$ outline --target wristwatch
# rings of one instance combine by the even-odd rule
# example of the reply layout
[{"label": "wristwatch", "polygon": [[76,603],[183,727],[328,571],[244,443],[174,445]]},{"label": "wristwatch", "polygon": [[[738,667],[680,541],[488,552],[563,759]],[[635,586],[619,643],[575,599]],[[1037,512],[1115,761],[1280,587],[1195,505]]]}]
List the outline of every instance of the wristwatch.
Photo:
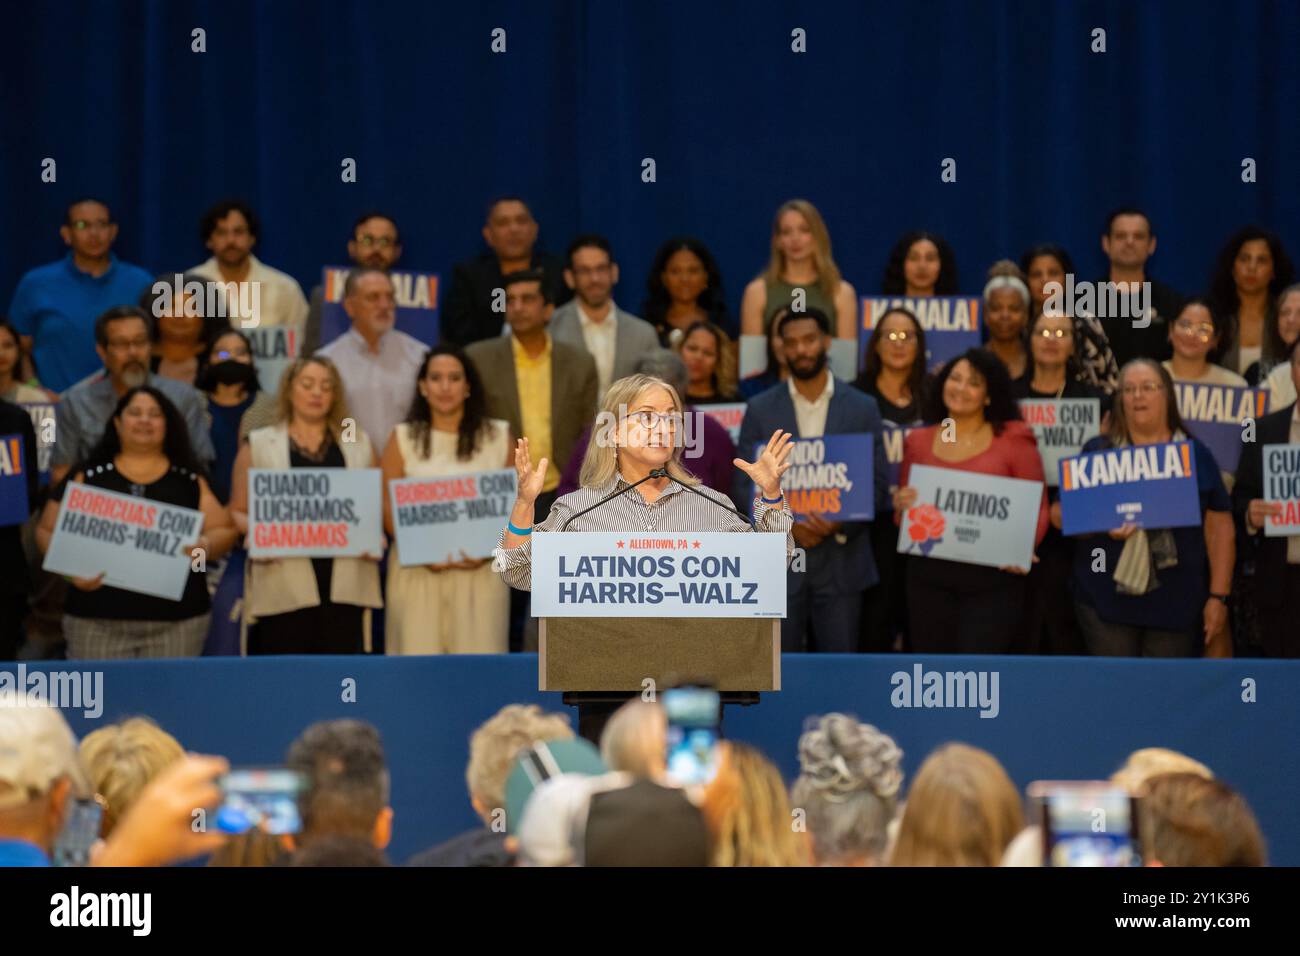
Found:
[{"label": "wristwatch", "polygon": [[1226,607],[1229,603],[1230,594],[1221,594],[1210,592],[1209,598],[1220,600]]}]

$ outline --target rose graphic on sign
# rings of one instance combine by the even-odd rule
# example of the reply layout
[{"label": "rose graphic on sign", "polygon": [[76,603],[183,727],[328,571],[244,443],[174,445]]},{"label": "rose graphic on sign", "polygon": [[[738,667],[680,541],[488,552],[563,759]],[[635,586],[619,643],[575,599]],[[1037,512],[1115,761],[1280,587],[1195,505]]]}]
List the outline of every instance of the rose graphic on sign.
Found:
[{"label": "rose graphic on sign", "polygon": [[911,508],[907,512],[909,538],[918,551],[927,556],[937,542],[941,541],[945,528],[945,520],[942,512],[934,504],[925,504]]}]

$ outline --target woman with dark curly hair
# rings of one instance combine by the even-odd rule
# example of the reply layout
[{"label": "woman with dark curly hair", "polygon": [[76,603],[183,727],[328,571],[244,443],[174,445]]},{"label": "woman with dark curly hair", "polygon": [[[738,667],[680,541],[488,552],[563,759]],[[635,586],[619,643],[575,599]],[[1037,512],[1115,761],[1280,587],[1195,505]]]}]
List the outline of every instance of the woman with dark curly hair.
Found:
[{"label": "woman with dark curly hair", "polygon": [[[1118,382],[1118,363],[1101,323],[1095,316],[1072,309],[1056,310],[1070,316],[1074,325],[1073,334],[1078,379],[1108,396],[1113,394]],[[1071,257],[1063,247],[1049,243],[1042,243],[1030,247],[1021,258],[1020,265],[1026,279],[1031,297],[1031,321],[1041,314],[1049,295],[1045,288],[1050,281],[1065,285],[1066,276],[1075,272]]]},{"label": "woman with dark curly hair", "polygon": [[[899,487],[894,496],[894,514],[899,517],[916,503],[918,491],[907,483],[913,465],[923,465],[1043,482],[1044,472],[1033,432],[1021,417],[1005,365],[985,349],[971,349],[944,364],[927,395],[923,415],[928,426],[912,431],[905,440]],[[1022,623],[1007,611],[1025,607],[1027,568],[996,568],[929,557],[910,557],[907,572],[907,598],[912,649],[919,653],[998,653],[1021,649]],[[1034,545],[1041,543],[1048,526],[1048,500],[1043,491]]]},{"label": "woman with dark curly hair", "polygon": [[1280,292],[1295,281],[1295,270],[1278,236],[1274,232],[1248,225],[1231,236],[1219,253],[1208,296],[1215,312],[1225,319],[1226,330],[1221,346],[1225,352],[1218,363],[1243,376],[1249,384],[1256,385],[1286,354],[1285,344],[1278,330],[1277,304]]},{"label": "woman with dark curly hair", "polygon": [[714,257],[701,241],[692,237],[675,237],[661,245],[654,258],[647,280],[647,296],[642,308],[643,317],[656,328],[663,346],[671,349],[679,343],[686,329],[698,321],[710,321],[728,331],[733,331],[726,308],[721,272]]},{"label": "woman with dark curly hair", "polygon": [[913,231],[902,235],[889,254],[882,281],[882,291],[885,295],[915,297],[958,294],[958,274],[954,254],[948,243],[939,235],[923,231]]}]

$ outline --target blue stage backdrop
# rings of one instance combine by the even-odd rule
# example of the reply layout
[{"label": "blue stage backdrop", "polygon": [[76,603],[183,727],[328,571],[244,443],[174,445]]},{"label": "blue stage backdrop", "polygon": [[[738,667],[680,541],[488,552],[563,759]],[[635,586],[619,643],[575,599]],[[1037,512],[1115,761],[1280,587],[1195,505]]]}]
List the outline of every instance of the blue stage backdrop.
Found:
[{"label": "blue stage backdrop", "polygon": [[[986,748],[999,758],[1021,791],[1034,779],[1091,779],[1109,776],[1138,747],[1166,746],[1191,754],[1244,794],[1259,818],[1274,865],[1300,865],[1300,823],[1295,812],[1295,795],[1300,789],[1300,752],[1293,741],[1300,722],[1300,663],[1254,660],[1214,662],[1012,657],[787,655],[783,659],[783,692],[764,695],[759,706],[726,709],[725,734],[757,745],[777,763],[788,782],[797,774],[797,742],[806,716],[837,710],[854,714],[893,735],[903,749],[908,782],[926,755],[941,743],[955,740]],[[141,713],[153,717],[188,749],[225,755],[235,764],[281,763],[292,739],[311,721],[347,717],[373,721],[382,733],[392,773],[394,833],[389,856],[396,862],[478,823],[470,807],[464,776],[469,737],[476,726],[508,702],[533,702],[560,710],[560,694],[537,692],[537,658],[532,655],[495,656],[205,659],[187,661],[55,662],[27,667],[103,670],[103,715],[95,721],[64,711],[79,736],[109,721]],[[895,708],[891,702],[897,672],[911,675],[918,664],[925,670],[997,673],[997,716],[985,718],[975,709]],[[343,682],[355,680],[356,703],[343,703]],[[1247,680],[1256,702],[1242,700]]]},{"label": "blue stage backdrop", "polygon": [[[884,259],[898,233],[917,226],[945,233],[957,251],[964,293],[980,290],[989,263],[1043,239],[1064,242],[1088,279],[1103,268],[1098,238],[1108,208],[1135,201],[1151,211],[1160,241],[1150,272],[1188,292],[1204,287],[1215,250],[1235,226],[1253,221],[1281,230],[1294,256],[1300,249],[1300,126],[1293,121],[1300,76],[1293,38],[1300,34],[1300,4],[1192,0],[1043,3],[1039,0],[785,3],[768,0],[453,4],[386,0],[55,0],[10,9],[0,43],[6,78],[0,122],[0,198],[8,223],[0,235],[0,309],[23,271],[63,253],[56,233],[66,201],[88,193],[108,197],[122,226],[118,253],[159,273],[206,259],[196,234],[201,210],[220,197],[243,196],[265,220],[257,253],[310,288],[324,263],[340,260],[355,215],[372,205],[394,211],[406,240],[405,268],[449,274],[449,264],[479,249],[484,202],[507,191],[530,198],[547,248],[559,252],[579,229],[607,232],[623,265],[619,304],[639,310],[653,249],[673,233],[697,233],[720,257],[733,314],[744,284],[765,265],[771,213],[787,197],[806,196],[825,213],[843,273],[862,292],[877,292]],[[957,160],[957,182],[939,180],[944,158]],[[1242,183],[1242,161],[1256,160],[1258,182]],[[57,183],[40,181],[45,158],[57,162]],[[341,183],[341,163],[356,160],[357,182]],[[791,52],[794,29],[806,31],[806,53]],[[205,29],[206,52],[192,52],[192,30]],[[1105,53],[1092,53],[1094,28],[1105,30]],[[505,30],[505,53],[490,50],[495,28]],[[655,160],[656,182],[641,181],[645,159]]]}]

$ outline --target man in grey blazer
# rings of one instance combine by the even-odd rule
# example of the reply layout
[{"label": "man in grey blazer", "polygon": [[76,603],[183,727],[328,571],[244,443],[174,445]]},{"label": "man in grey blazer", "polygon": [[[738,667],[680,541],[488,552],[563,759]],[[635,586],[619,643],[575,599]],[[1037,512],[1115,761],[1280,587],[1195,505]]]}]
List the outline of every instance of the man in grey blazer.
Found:
[{"label": "man in grey blazer", "polygon": [[[880,412],[874,399],[832,375],[826,359],[831,342],[830,320],[823,312],[812,308],[800,313],[787,313],[776,320],[792,377],[749,399],[736,450],[742,458],[775,429],[787,430],[800,439],[834,434],[871,433],[876,515],[888,514],[888,477]],[[815,514],[795,523],[794,540],[806,553],[806,570],[788,572],[786,618],[782,625],[782,649],[786,652],[851,652],[856,651],[863,591],[878,582],[868,522],[839,522]],[[737,477],[733,498],[744,508],[752,501],[752,490],[743,474]]]},{"label": "man in grey blazer", "polygon": [[607,238],[599,235],[580,235],[570,244],[565,262],[564,281],[575,294],[575,298],[555,310],[550,327],[553,339],[582,349],[592,356],[598,371],[598,394],[603,395],[612,381],[634,373],[639,360],[659,347],[657,333],[649,323],[617,307],[612,298],[612,289],[619,281],[619,270]]}]

